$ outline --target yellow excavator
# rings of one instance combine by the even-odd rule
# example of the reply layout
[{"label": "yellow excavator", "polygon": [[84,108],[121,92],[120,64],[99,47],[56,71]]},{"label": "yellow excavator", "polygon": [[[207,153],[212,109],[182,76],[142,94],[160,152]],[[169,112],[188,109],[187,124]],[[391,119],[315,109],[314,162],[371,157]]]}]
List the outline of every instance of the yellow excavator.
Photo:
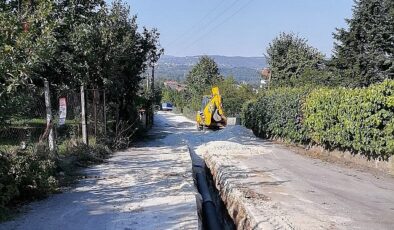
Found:
[{"label": "yellow excavator", "polygon": [[218,87],[214,87],[211,89],[212,95],[210,96],[203,96],[201,111],[198,111],[196,116],[197,126],[197,130],[202,130],[205,128],[216,129],[227,126],[227,119],[224,114],[222,104],[222,99]]}]

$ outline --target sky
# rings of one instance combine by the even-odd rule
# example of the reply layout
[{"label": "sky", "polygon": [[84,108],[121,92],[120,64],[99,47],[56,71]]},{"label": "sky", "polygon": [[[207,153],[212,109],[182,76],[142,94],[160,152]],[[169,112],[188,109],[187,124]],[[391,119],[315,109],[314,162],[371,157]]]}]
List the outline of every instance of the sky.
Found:
[{"label": "sky", "polygon": [[323,52],[327,57],[331,57],[334,40],[332,34],[336,28],[346,27],[345,18],[351,18],[353,0],[124,0],[130,5],[132,14],[137,15],[137,22],[140,27],[144,26],[148,28],[157,28],[160,34],[160,42],[165,51],[166,55],[180,56],[209,55],[242,56],[263,56],[268,45],[280,32],[292,32],[308,40],[309,44]]}]

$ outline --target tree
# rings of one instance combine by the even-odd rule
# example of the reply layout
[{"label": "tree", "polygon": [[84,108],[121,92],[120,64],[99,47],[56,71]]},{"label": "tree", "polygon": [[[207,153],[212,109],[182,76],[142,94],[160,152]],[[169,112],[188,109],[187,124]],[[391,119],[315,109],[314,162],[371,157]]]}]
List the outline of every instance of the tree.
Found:
[{"label": "tree", "polygon": [[4,123],[11,115],[18,116],[28,111],[28,106],[34,105],[36,91],[35,84],[40,81],[42,82],[46,76],[41,74],[41,70],[45,68],[47,61],[55,52],[57,43],[54,34],[54,29],[58,26],[59,22],[54,16],[54,5],[52,1],[46,0],[34,2],[32,1],[2,1],[0,4],[0,125]]},{"label": "tree", "polygon": [[324,58],[323,54],[316,49],[307,44],[307,40],[299,37],[291,33],[282,33],[269,44],[267,51],[267,60],[272,72],[271,84],[275,86],[295,86],[306,69],[318,69],[319,65],[323,63]]},{"label": "tree", "polygon": [[43,80],[46,76],[41,75],[40,71],[45,68],[47,60],[51,58],[55,51],[57,43],[54,34],[54,30],[60,22],[54,16],[54,6],[53,1],[44,0],[35,2],[31,1],[5,1],[0,6],[0,97],[22,90],[26,87],[32,87],[38,81]]},{"label": "tree", "polygon": [[49,81],[52,89],[59,91],[71,89],[75,90],[82,84],[91,89],[108,89],[106,97],[110,111],[118,111],[112,115],[123,120],[135,119],[136,114],[136,105],[142,74],[148,66],[157,61],[163,51],[158,43],[159,35],[156,29],[139,31],[135,16],[131,16],[129,8],[120,1],[116,1],[108,8],[103,0],[70,0],[52,1],[48,0],[34,1],[11,1],[0,1],[0,102],[2,111],[7,111],[8,107],[20,102],[8,103],[15,94],[22,95],[21,90],[27,88],[42,87],[44,78]]},{"label": "tree", "polygon": [[222,97],[223,108],[226,116],[235,116],[240,115],[242,111],[242,107],[244,103],[255,98],[256,96],[251,86],[246,84],[238,84],[231,75],[218,83],[219,90]]},{"label": "tree", "polygon": [[346,85],[351,86],[367,86],[373,83],[382,81],[385,79],[394,79],[394,2],[391,0],[356,0],[353,10],[353,15],[351,19],[346,20],[349,27],[347,30],[343,28],[339,29],[334,33],[334,37],[337,41],[334,48],[334,55],[332,63],[337,69]]},{"label": "tree", "polygon": [[200,108],[200,104],[202,97],[205,92],[209,91],[212,86],[223,78],[219,74],[219,69],[215,61],[211,58],[207,56],[202,56],[197,64],[191,69],[186,78],[187,89],[191,96],[191,105],[192,109],[198,110]]}]

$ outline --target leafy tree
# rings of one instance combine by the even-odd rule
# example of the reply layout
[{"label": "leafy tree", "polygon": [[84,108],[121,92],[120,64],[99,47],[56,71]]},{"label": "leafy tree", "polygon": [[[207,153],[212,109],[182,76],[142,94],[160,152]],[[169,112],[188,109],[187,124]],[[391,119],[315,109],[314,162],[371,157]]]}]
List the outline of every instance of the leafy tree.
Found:
[{"label": "leafy tree", "polygon": [[191,70],[188,74],[186,79],[187,89],[191,96],[191,108],[197,111],[200,107],[202,96],[204,92],[209,91],[212,85],[213,85],[222,79],[219,72],[219,69],[215,61],[211,58],[207,56],[202,56],[199,61]]},{"label": "leafy tree", "polygon": [[394,8],[394,1],[390,0],[356,0],[353,10],[353,18],[346,20],[350,29],[338,28],[334,36],[337,41],[334,48],[335,53],[332,63],[338,70],[345,85],[352,86],[366,86],[376,82],[380,82],[387,78],[392,79],[394,78]]},{"label": "leafy tree", "polygon": [[23,89],[43,85],[43,79],[48,79],[51,84],[52,89],[61,90],[75,89],[83,84],[88,88],[99,89],[107,89],[107,97],[108,105],[113,108],[108,111],[118,111],[112,115],[122,119],[127,120],[135,117],[136,100],[143,71],[150,65],[157,61],[163,51],[158,43],[159,35],[156,29],[150,30],[144,28],[139,33],[135,15],[131,17],[129,8],[120,1],[116,1],[108,8],[103,0],[95,0],[85,1],[81,0],[39,1],[14,1],[0,1],[0,101],[3,111],[18,104],[18,100],[13,103],[7,103],[17,94],[21,95]]},{"label": "leafy tree", "polygon": [[267,60],[272,72],[271,84],[275,86],[295,86],[306,69],[318,69],[323,60],[324,56],[316,49],[307,44],[308,41],[293,34],[282,33],[270,43],[267,49]]},{"label": "leafy tree", "polygon": [[35,86],[36,82],[42,81],[46,76],[41,74],[41,70],[45,68],[47,60],[51,58],[55,51],[57,43],[54,34],[54,30],[59,23],[54,17],[54,5],[52,1],[46,0],[34,2],[30,1],[1,1],[0,6],[0,124],[4,123],[11,115],[18,116],[24,112],[28,111],[28,106],[34,104],[35,97],[36,91]]},{"label": "leafy tree", "polygon": [[56,40],[54,36],[54,30],[59,23],[54,17],[54,6],[53,1],[43,0],[32,3],[34,1],[3,1],[0,5],[0,98],[6,94],[11,94],[26,87],[34,86],[34,83],[46,77],[39,73],[46,65],[46,61],[52,57],[56,48]]},{"label": "leafy tree", "polygon": [[251,86],[246,84],[238,84],[232,76],[226,78],[222,81],[218,82],[218,85],[222,99],[223,106],[226,116],[235,116],[240,115],[242,111],[242,107],[244,103],[255,98],[256,96]]},{"label": "leafy tree", "polygon": [[184,107],[186,107],[188,103],[188,96],[186,91],[185,90],[181,90],[181,91],[171,89],[168,87],[164,87],[162,90],[162,95],[161,102],[170,102],[177,108],[182,112]]}]

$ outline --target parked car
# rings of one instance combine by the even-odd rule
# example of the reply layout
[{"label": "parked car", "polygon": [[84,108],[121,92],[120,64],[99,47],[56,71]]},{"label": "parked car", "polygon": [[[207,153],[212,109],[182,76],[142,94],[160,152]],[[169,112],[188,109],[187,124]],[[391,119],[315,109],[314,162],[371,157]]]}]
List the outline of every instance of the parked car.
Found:
[{"label": "parked car", "polygon": [[162,110],[165,111],[172,111],[173,109],[173,105],[170,103],[162,103]]}]

